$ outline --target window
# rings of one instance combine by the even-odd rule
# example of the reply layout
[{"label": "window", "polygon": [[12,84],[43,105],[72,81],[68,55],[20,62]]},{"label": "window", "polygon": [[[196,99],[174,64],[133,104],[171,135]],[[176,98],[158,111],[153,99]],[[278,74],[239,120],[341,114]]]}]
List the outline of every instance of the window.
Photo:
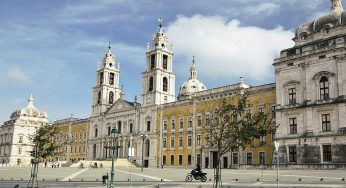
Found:
[{"label": "window", "polygon": [[153,55],[155,54],[151,55],[150,68],[150,69],[154,69],[155,67],[155,55]]},{"label": "window", "polygon": [[163,148],[166,148],[167,144],[167,138],[163,138]]},{"label": "window", "polygon": [[19,136],[19,143],[23,143],[23,136]]},{"label": "window", "polygon": [[246,110],[246,111],[250,118],[252,117],[252,109],[250,108]]},{"label": "window", "polygon": [[331,131],[331,125],[330,118],[330,114],[322,114],[322,131],[324,132]]},{"label": "window", "polygon": [[109,104],[113,104],[114,100],[114,94],[111,90],[109,93]]},{"label": "window", "polygon": [[265,107],[261,106],[259,107],[258,108],[258,112],[260,113],[264,113],[264,108]]},{"label": "window", "polygon": [[174,155],[171,155],[171,159],[170,162],[171,160],[171,165],[174,165]]},{"label": "window", "polygon": [[191,165],[192,163],[192,157],[189,153],[188,158],[188,165]]},{"label": "window", "polygon": [[108,136],[112,135],[111,134],[111,128],[112,127],[108,126],[107,133]]},{"label": "window", "polygon": [[188,127],[191,128],[192,126],[192,117],[188,117]]},{"label": "window", "polygon": [[130,123],[130,133],[133,133],[133,125],[134,124]]},{"label": "window", "polygon": [[102,71],[100,74],[100,84],[103,84],[104,77],[104,73]]},{"label": "window", "polygon": [[[99,129],[95,128],[94,137],[97,137],[98,135],[98,130]],[[72,138],[72,140],[73,140],[73,139]]]},{"label": "window", "polygon": [[197,116],[197,126],[201,126],[202,124],[201,120],[201,116],[199,116],[201,115]]},{"label": "window", "polygon": [[101,91],[99,91],[98,94],[97,103],[100,104],[101,102]]},{"label": "window", "polygon": [[85,131],[84,134],[84,139],[86,139],[87,135]]},{"label": "window", "polygon": [[182,164],[182,163],[183,159],[182,161],[183,156],[181,155],[179,155],[179,166],[183,165]]},{"label": "window", "polygon": [[295,146],[290,146],[289,149],[289,162],[297,162],[297,150]]},{"label": "window", "polygon": [[168,91],[168,80],[165,76],[163,79],[163,91],[166,92]]},{"label": "window", "polygon": [[175,129],[175,120],[173,118],[171,121],[171,129]]},{"label": "window", "polygon": [[260,136],[259,139],[259,143],[261,146],[265,144],[265,136]]},{"label": "window", "polygon": [[276,117],[276,110],[275,112],[276,108],[275,106],[271,106],[271,113],[272,119],[275,119]]},{"label": "window", "polygon": [[147,130],[149,133],[150,129],[150,123],[152,122],[148,121],[147,122]]},{"label": "window", "polygon": [[174,137],[172,135],[171,140],[171,148],[174,148]]},{"label": "window", "polygon": [[248,153],[247,154],[247,165],[252,165],[252,153],[250,152]]},{"label": "window", "polygon": [[296,89],[294,88],[290,88],[289,90],[288,88],[289,101],[289,105],[297,104],[296,103]]},{"label": "window", "polygon": [[295,118],[289,118],[290,133],[291,134],[297,134],[297,119]]},{"label": "window", "polygon": [[153,89],[153,77],[150,77],[149,80],[149,91],[152,91]]},{"label": "window", "polygon": [[329,99],[329,83],[327,78],[326,77],[322,77],[320,80],[320,99],[323,100]]},{"label": "window", "polygon": [[168,65],[167,67],[168,61],[168,56],[167,55],[163,55],[163,69],[167,70],[167,69]]},{"label": "window", "polygon": [[188,147],[191,147],[192,145],[192,136],[188,136]]},{"label": "window", "polygon": [[166,155],[163,155],[162,162],[163,165],[166,165]]},{"label": "window", "polygon": [[234,152],[236,153],[232,153],[232,164],[238,164],[238,153]]},{"label": "window", "polygon": [[118,127],[117,125],[118,133],[119,135],[122,131],[122,122],[120,121],[118,121]]},{"label": "window", "polygon": [[201,154],[197,154],[196,156],[197,162],[197,164],[201,165]]},{"label": "window", "polygon": [[265,163],[265,152],[259,152],[259,163],[260,165],[264,165]]},{"label": "window", "polygon": [[18,148],[18,154],[22,154],[22,148]]},{"label": "window", "polygon": [[206,125],[209,125],[210,121],[210,116],[211,115],[207,114],[205,116]]},{"label": "window", "polygon": [[183,119],[179,119],[180,130],[181,129],[185,128],[184,127],[184,124]]},{"label": "window", "polygon": [[109,78],[109,84],[112,85],[114,84],[114,73],[110,73]]},{"label": "window", "polygon": [[197,135],[197,138],[196,145],[199,146],[201,145],[201,135]]},{"label": "window", "polygon": [[167,121],[164,121],[163,124],[163,130],[167,130]]},{"label": "window", "polygon": [[182,147],[183,145],[183,138],[181,137],[179,137],[179,147]]},{"label": "window", "polygon": [[326,162],[330,162],[332,161],[331,146],[332,145],[323,145],[323,161]]}]

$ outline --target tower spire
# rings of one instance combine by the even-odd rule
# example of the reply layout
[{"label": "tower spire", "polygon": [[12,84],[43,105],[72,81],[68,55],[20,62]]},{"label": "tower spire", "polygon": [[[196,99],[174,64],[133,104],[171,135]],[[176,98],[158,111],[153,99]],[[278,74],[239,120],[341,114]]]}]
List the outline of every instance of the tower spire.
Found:
[{"label": "tower spire", "polygon": [[342,12],[344,10],[342,4],[342,0],[331,0],[332,4],[331,8],[331,12],[335,13],[338,12]]},{"label": "tower spire", "polygon": [[163,22],[162,18],[160,18],[158,19],[159,23],[159,32],[157,33],[163,33],[162,26],[162,22]]},{"label": "tower spire", "polygon": [[195,65],[195,56],[193,56],[192,65],[190,69],[190,79],[197,79],[197,71]]},{"label": "tower spire", "polygon": [[33,107],[34,106],[33,103],[34,100],[32,94],[31,94],[28,100],[28,107]]}]

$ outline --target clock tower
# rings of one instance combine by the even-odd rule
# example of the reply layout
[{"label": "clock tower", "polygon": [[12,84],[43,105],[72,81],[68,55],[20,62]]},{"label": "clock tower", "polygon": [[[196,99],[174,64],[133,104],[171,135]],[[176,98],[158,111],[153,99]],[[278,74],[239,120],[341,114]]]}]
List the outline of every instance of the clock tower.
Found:
[{"label": "clock tower", "polygon": [[146,70],[142,74],[142,103],[144,106],[149,105],[158,105],[175,101],[175,75],[173,72],[173,55],[172,46],[169,44],[167,36],[163,32],[162,24],[162,20],[160,17],[158,31],[153,37],[151,45],[148,44],[147,48],[146,57]]},{"label": "clock tower", "polygon": [[103,59],[102,64],[98,66],[96,73],[97,77],[96,78],[96,84],[93,88],[92,116],[97,116],[103,113],[119,98],[121,94],[121,90],[119,86],[119,78],[120,74],[119,67],[120,69],[119,63],[116,69],[116,58],[112,53],[110,43],[108,49],[108,50]]}]

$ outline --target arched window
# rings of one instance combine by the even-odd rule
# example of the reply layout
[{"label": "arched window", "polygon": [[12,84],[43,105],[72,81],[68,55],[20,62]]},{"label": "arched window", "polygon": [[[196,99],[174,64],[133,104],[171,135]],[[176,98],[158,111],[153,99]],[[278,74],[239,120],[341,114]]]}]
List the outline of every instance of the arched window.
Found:
[{"label": "arched window", "polygon": [[168,56],[167,55],[163,55],[163,69],[167,70],[168,66]]},{"label": "arched window", "polygon": [[324,75],[320,80],[320,99],[323,100],[329,99],[329,86],[328,77],[327,79]]},{"label": "arched window", "polygon": [[145,156],[147,156],[147,158],[150,154],[150,142],[148,138],[145,142],[145,150],[146,148],[145,152]]},{"label": "arched window", "polygon": [[149,80],[149,91],[152,91],[153,89],[153,77],[150,77]]},{"label": "arched window", "polygon": [[109,93],[109,104],[113,104],[114,98],[114,94],[111,90]]},{"label": "arched window", "polygon": [[151,55],[150,62],[150,69],[154,69],[155,67],[155,55],[153,55],[155,54]]},{"label": "arched window", "polygon": [[133,125],[134,124],[130,123],[130,133],[133,133]]},{"label": "arched window", "polygon": [[168,80],[165,76],[163,79],[163,91],[166,92],[167,92],[168,88]]},{"label": "arched window", "polygon": [[98,96],[97,103],[100,104],[101,102],[101,91],[98,92]]}]

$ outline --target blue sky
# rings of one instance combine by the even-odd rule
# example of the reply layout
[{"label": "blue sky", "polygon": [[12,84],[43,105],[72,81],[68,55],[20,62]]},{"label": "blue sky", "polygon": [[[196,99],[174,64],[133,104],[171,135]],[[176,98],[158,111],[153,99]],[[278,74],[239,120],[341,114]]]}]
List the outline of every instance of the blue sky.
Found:
[{"label": "blue sky", "polygon": [[140,98],[141,88],[141,74],[145,66],[145,53],[147,42],[150,42],[158,26],[158,18],[162,17],[165,32],[173,46],[174,55],[174,70],[176,74],[176,95],[179,88],[187,78],[193,55],[196,59],[199,78],[208,88],[212,88],[239,82],[239,76],[245,76],[245,82],[251,85],[257,85],[274,82],[273,59],[278,56],[281,49],[291,47],[295,29],[298,25],[324,14],[330,10],[330,0],[188,0],[67,0],[52,1],[42,0],[1,0],[0,5],[0,94],[1,98],[0,111],[0,123],[8,120],[12,112],[25,106],[31,93],[35,99],[35,106],[47,112],[50,120],[65,118],[73,113],[75,117],[84,118],[90,115],[91,108],[92,88],[95,84],[97,66],[107,49],[108,41],[112,41],[112,50],[120,64],[120,84],[124,86],[125,98],[131,102],[136,94]]}]

